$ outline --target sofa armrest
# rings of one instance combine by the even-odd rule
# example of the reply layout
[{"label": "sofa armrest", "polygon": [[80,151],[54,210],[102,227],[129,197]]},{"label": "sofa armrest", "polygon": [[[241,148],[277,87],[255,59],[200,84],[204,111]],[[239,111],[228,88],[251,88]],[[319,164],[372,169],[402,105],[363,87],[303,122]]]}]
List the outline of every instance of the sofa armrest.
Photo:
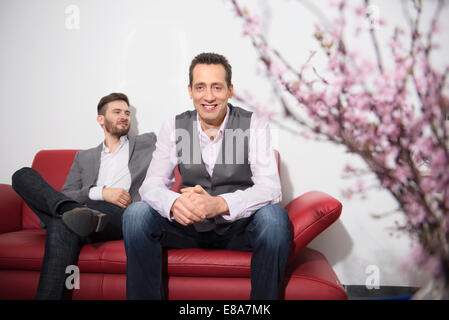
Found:
[{"label": "sofa armrest", "polygon": [[291,257],[297,256],[302,249],[319,234],[339,218],[342,210],[342,205],[339,201],[327,194],[319,191],[310,191],[292,200],[285,208],[288,213],[292,226],[292,230],[291,231],[293,239],[292,246],[290,253]]},{"label": "sofa armrest", "polygon": [[21,229],[21,225],[22,209],[23,201],[17,193],[12,189],[11,185],[5,184],[0,184],[0,234],[8,232],[16,231]]}]

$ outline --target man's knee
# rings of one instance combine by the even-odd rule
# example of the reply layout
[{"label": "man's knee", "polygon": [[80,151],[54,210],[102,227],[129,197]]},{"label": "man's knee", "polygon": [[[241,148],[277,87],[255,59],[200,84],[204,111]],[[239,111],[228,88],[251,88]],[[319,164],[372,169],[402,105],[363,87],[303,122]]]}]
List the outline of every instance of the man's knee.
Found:
[{"label": "man's knee", "polygon": [[263,207],[256,212],[256,217],[259,221],[265,225],[271,226],[275,228],[288,228],[289,224],[289,219],[288,214],[285,209],[277,205],[270,204]]},{"label": "man's knee", "polygon": [[23,176],[32,171],[33,171],[33,169],[29,167],[23,167],[15,172],[12,176],[12,182],[11,184],[13,188],[14,188],[19,185],[20,185]]},{"label": "man's knee", "polygon": [[258,229],[263,231],[264,237],[270,238],[272,240],[276,239],[282,242],[288,243],[291,241],[290,228],[290,222],[287,211],[280,206],[271,204],[263,207],[257,211],[254,218]]},{"label": "man's knee", "polygon": [[123,227],[124,235],[129,234],[135,233],[135,231],[149,229],[154,223],[154,216],[152,212],[153,210],[148,204],[142,201],[141,201],[130,204],[124,212],[122,218],[122,223]]}]

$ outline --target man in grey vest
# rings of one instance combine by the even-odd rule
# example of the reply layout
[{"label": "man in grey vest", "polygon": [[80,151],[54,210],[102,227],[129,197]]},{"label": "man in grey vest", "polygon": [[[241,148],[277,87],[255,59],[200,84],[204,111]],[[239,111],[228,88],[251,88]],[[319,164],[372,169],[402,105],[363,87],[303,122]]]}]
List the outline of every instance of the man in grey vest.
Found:
[{"label": "man in grey vest", "polygon": [[44,180],[39,173],[31,168],[25,167],[15,172],[12,177],[12,187],[18,193],[46,227],[46,235],[45,252],[35,299],[62,299],[64,295],[66,268],[70,265],[76,265],[81,247],[85,244],[122,239],[122,215],[125,208],[133,202],[140,200],[139,189],[145,177],[156,143],[156,136],[153,132],[135,136],[128,136],[131,123],[128,97],[121,93],[112,93],[100,99],[97,108],[97,120],[104,132],[105,140],[97,147],[81,151],[77,153],[61,192],[57,191]]},{"label": "man in grey vest", "polygon": [[[251,270],[251,299],[277,299],[279,287],[282,281],[289,252],[291,238],[287,212],[277,204],[281,199],[281,189],[276,160],[270,140],[270,133],[267,119],[227,103],[232,96],[231,67],[224,56],[213,53],[202,53],[194,58],[190,66],[188,91],[195,109],[180,114],[164,123],[158,136],[155,152],[144,182],[139,190],[142,200],[129,206],[123,216],[123,234],[127,259],[127,299],[164,299],[162,280],[162,246],[177,248],[207,248],[252,251]],[[184,187],[179,194],[169,189],[174,181],[174,170],[177,164]]]}]

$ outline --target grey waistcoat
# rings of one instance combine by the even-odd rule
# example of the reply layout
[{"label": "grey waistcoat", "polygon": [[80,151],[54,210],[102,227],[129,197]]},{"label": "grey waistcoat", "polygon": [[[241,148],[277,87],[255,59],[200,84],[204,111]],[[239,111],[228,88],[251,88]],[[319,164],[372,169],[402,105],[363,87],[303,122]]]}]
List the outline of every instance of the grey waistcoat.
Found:
[{"label": "grey waistcoat", "polygon": [[[178,164],[184,187],[190,187],[200,184],[210,195],[215,196],[240,190],[244,190],[253,185],[251,168],[248,159],[250,124],[252,113],[243,109],[228,104],[229,108],[229,115],[222,142],[221,149],[214,167],[212,176],[210,176],[202,159],[197,128],[197,114],[196,110],[185,112],[176,116],[175,126],[176,128],[176,140]],[[218,234],[222,234],[230,227],[230,223],[220,215],[195,224],[194,226],[198,232],[205,232],[213,230]]]}]

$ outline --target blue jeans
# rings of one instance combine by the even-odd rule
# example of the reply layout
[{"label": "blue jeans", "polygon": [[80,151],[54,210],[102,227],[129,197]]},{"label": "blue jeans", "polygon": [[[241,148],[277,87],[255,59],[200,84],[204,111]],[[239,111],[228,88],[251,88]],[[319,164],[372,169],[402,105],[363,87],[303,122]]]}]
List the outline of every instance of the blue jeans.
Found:
[{"label": "blue jeans", "polygon": [[162,275],[162,246],[174,248],[204,248],[246,251],[252,251],[251,266],[251,299],[277,299],[280,285],[282,281],[289,253],[291,238],[289,227],[289,219],[286,211],[278,205],[265,205],[250,217],[235,221],[223,235],[219,235],[213,231],[205,232],[197,232],[193,225],[183,226],[175,221],[171,222],[162,216],[145,202],[136,202],[129,206],[123,214],[123,235],[127,259],[127,299],[163,299],[164,295]]}]

